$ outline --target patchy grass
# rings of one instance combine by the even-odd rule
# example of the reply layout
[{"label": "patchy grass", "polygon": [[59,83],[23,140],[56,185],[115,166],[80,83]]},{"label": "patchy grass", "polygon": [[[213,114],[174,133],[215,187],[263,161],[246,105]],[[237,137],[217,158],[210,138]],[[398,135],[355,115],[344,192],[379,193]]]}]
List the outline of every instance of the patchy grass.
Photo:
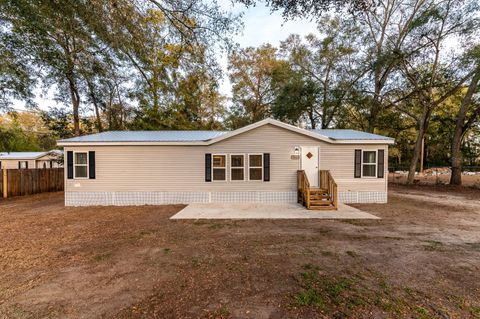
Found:
[{"label": "patchy grass", "polygon": [[466,245],[469,249],[477,251],[480,251],[480,242],[475,242],[473,243],[466,243]]},{"label": "patchy grass", "polygon": [[432,240],[428,240],[424,242],[427,244],[423,248],[427,251],[440,251],[444,250],[444,246],[442,242]]},{"label": "patchy grass", "polygon": [[356,252],[349,250],[345,252],[347,253],[346,254],[350,256],[351,257],[357,257],[358,255]]},{"label": "patchy grass", "polygon": [[437,308],[421,302],[426,299],[424,295],[408,287],[402,288],[393,286],[383,278],[379,278],[374,274],[364,274],[358,273],[342,276],[327,274],[319,267],[309,264],[305,264],[299,278],[300,290],[293,297],[292,307],[309,308],[330,318],[354,318],[355,314],[379,308],[387,317],[397,318],[409,313],[418,319],[430,319],[437,318],[436,314]]},{"label": "patchy grass", "polygon": [[107,260],[111,258],[112,257],[112,253],[110,252],[106,252],[104,253],[98,254],[94,256],[94,260],[97,262],[102,262]]},{"label": "patchy grass", "polygon": [[220,229],[226,226],[225,225],[225,224],[218,223],[214,223],[208,226],[211,229]]},{"label": "patchy grass", "polygon": [[414,308],[415,313],[417,314],[417,318],[420,319],[434,319],[433,315],[431,314],[429,310],[421,306],[418,306]]},{"label": "patchy grass", "polygon": [[472,316],[476,319],[480,319],[480,306],[473,306],[469,308],[469,311]]},{"label": "patchy grass", "polygon": [[348,315],[353,308],[364,303],[363,297],[356,293],[355,286],[355,279],[347,277],[331,277],[320,273],[319,267],[308,264],[306,264],[303,271],[300,274],[300,282],[302,289],[294,297],[294,305],[299,306],[305,306],[312,307],[320,312],[332,315]]}]

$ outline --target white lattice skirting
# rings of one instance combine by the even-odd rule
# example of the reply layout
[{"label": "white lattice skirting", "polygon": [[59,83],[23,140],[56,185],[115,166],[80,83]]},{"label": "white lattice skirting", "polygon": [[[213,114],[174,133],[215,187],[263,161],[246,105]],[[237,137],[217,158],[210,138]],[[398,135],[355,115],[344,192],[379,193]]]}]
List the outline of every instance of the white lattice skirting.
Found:
[{"label": "white lattice skirting", "polygon": [[339,202],[348,204],[349,203],[387,203],[387,192],[369,192],[366,191],[362,192],[339,192]]},{"label": "white lattice skirting", "polygon": [[[271,203],[293,203],[297,202],[297,192],[65,192],[65,206],[124,206],[147,205],[181,204],[219,202],[248,202]],[[387,203],[387,192],[339,192],[339,201],[345,203]]]}]

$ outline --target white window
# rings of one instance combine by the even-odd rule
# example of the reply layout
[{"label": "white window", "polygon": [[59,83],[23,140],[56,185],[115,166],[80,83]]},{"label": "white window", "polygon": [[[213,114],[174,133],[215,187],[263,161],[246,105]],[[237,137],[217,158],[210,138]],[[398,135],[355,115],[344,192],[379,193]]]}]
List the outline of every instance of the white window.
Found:
[{"label": "white window", "polygon": [[212,156],[212,180],[215,181],[225,181],[226,179],[226,155],[215,154],[213,155]]},{"label": "white window", "polygon": [[376,151],[363,151],[362,158],[362,176],[365,177],[376,177],[377,167],[377,155]]},{"label": "white window", "polygon": [[245,180],[245,156],[242,154],[231,154],[230,157],[230,177],[231,181],[241,181]]},{"label": "white window", "polygon": [[263,154],[249,154],[248,156],[249,176],[249,180],[252,181],[259,181],[263,180]]},{"label": "white window", "polygon": [[84,178],[88,178],[88,156],[87,152],[78,152],[74,153],[74,177],[79,179]]},{"label": "white window", "polygon": [[28,168],[28,162],[26,161],[19,161],[19,167],[20,169],[24,169]]}]

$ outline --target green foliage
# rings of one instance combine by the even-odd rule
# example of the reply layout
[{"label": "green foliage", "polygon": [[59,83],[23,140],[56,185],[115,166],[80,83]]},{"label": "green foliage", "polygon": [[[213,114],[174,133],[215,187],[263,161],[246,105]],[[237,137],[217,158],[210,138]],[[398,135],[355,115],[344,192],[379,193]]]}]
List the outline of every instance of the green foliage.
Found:
[{"label": "green foliage", "polygon": [[308,117],[313,127],[315,127],[316,117],[315,108],[319,89],[315,82],[308,79],[303,79],[300,73],[292,71],[288,79],[287,79],[282,83],[277,84],[278,88],[277,95],[272,108],[272,113],[274,117],[282,121],[293,124],[299,124],[304,117]]},{"label": "green foliage", "polygon": [[225,112],[224,98],[218,91],[218,86],[216,78],[206,69],[198,71],[192,70],[191,73],[186,74],[177,80],[175,92],[171,100],[164,102],[156,107],[150,107],[149,103],[140,105],[139,109],[135,110],[135,115],[128,127],[132,129],[152,130],[159,129],[221,129],[223,126],[221,119]]},{"label": "green foliage", "polygon": [[56,144],[55,137],[42,122],[36,113],[18,113],[12,112],[0,117],[0,151],[8,151],[12,152],[19,151],[33,151],[50,150],[56,148]]},{"label": "green foliage", "polygon": [[304,40],[293,34],[281,43],[281,54],[286,57],[290,70],[290,76],[283,76],[283,81],[276,80],[277,93],[276,108],[279,117],[285,119],[285,115],[292,116],[291,121],[295,123],[300,121],[307,122],[310,127],[314,128],[318,126],[322,128],[327,128],[335,124],[342,111],[342,107],[346,105],[351,94],[351,88],[357,80],[357,75],[348,64],[354,57],[357,52],[354,48],[358,30],[354,24],[336,17],[327,16],[319,20],[318,29],[322,36],[308,35]]},{"label": "green foliage", "polygon": [[275,71],[283,65],[277,58],[277,49],[269,44],[265,44],[257,48],[249,47],[232,53],[229,57],[229,65],[228,65],[230,80],[232,84],[232,98],[233,106],[227,121],[227,126],[231,128],[237,128],[241,125],[250,124],[258,121],[270,116],[274,97],[274,88],[272,82],[272,78]]},{"label": "green foliage", "polygon": [[[94,109],[96,130],[117,128],[124,129],[132,113],[132,105],[139,105],[135,117],[141,123],[135,126],[156,129],[167,127],[181,127],[182,123],[190,123],[190,116],[183,117],[190,105],[178,105],[177,94],[181,84],[193,74],[207,72],[215,84],[218,74],[218,67],[213,55],[219,47],[227,48],[232,44],[228,35],[237,31],[239,23],[235,16],[225,12],[215,3],[181,0],[152,0],[140,2],[132,0],[121,0],[112,2],[99,0],[68,0],[62,2],[22,0],[0,2],[0,40],[0,92],[6,99],[1,101],[6,106],[13,98],[28,100],[31,96],[32,85],[36,82],[41,83],[43,89],[56,88],[56,99],[64,104],[71,104],[73,127],[76,135],[81,133],[81,126],[85,128],[88,123],[81,124],[82,114]],[[215,86],[211,86],[208,101],[201,104],[208,108],[218,108],[220,98]],[[198,120],[207,126],[219,126],[218,115]],[[209,111],[191,111],[199,116]],[[199,94],[193,91],[185,94]]]},{"label": "green foliage", "polygon": [[9,47],[10,45],[10,39],[4,35],[0,33],[0,96],[2,97],[0,100],[0,111],[9,107],[12,99],[24,100],[29,104],[33,104],[32,99],[33,95],[31,91],[34,82],[30,75],[31,71],[22,56],[15,55]]},{"label": "green foliage", "polygon": [[[346,8],[352,13],[361,11],[366,9],[373,4],[367,0],[349,0],[345,1],[325,0],[318,0],[314,1],[308,0],[299,0],[295,1],[287,0],[267,0],[266,3],[273,11],[282,11],[283,16],[290,19],[311,17],[316,19],[326,12],[332,9],[340,11]],[[259,0],[235,0],[238,2],[243,3],[249,6],[254,6]]]}]

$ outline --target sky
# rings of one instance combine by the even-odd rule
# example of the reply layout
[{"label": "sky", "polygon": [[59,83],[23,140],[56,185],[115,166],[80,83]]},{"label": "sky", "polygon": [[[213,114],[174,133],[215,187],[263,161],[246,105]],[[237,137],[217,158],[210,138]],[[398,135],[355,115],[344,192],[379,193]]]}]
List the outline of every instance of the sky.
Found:
[{"label": "sky", "polygon": [[[231,0],[219,0],[218,3],[223,9],[237,13],[243,12],[242,20],[244,24],[244,28],[242,32],[233,36],[233,41],[237,43],[242,47],[252,46],[256,47],[268,42],[275,46],[279,45],[280,41],[284,40],[292,33],[303,35],[316,32],[316,23],[306,20],[294,20],[284,21],[280,12],[271,13],[269,9],[262,4],[258,4],[254,7],[247,8],[242,4],[234,3],[233,5]],[[231,85],[228,78],[227,69],[227,55],[218,53],[218,62],[224,71],[224,75],[220,85],[220,92],[225,95],[231,97]],[[40,108],[45,110],[50,106],[58,105],[51,97],[54,93],[41,97],[41,90],[37,90],[37,96],[34,100],[38,104]],[[13,107],[16,109],[23,109],[24,102],[16,101]]]}]

